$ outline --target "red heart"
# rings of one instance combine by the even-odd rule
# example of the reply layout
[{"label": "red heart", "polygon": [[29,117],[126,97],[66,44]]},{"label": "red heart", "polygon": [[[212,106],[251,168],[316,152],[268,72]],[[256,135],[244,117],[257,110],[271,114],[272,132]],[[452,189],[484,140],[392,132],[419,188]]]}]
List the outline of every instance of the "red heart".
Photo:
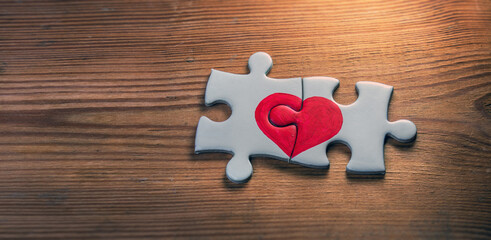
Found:
[{"label": "red heart", "polygon": [[312,97],[305,100],[302,107],[302,100],[294,95],[281,93],[277,93],[269,96],[262,100],[256,109],[256,121],[260,129],[286,153],[292,157],[292,158],[304,151],[330,139],[338,133],[342,127],[343,119],[342,113],[337,104],[330,100],[322,97]]}]

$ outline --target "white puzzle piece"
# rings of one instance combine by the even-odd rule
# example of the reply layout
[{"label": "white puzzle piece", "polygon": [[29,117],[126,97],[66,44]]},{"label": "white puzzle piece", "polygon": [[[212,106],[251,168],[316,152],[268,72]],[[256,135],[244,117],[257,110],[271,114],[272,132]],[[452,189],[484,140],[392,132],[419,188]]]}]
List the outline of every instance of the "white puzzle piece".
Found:
[{"label": "white puzzle piece", "polygon": [[[416,126],[411,121],[405,120],[390,122],[387,119],[389,101],[394,87],[378,83],[365,81],[356,83],[356,89],[358,93],[358,98],[352,105],[342,105],[338,104],[342,112],[343,118],[343,124],[339,133],[332,138],[318,145],[307,150],[292,158],[291,162],[313,167],[329,167],[329,162],[326,155],[326,149],[329,144],[333,142],[341,142],[347,145],[351,150],[351,158],[347,166],[347,172],[357,174],[385,174],[384,155],[384,143],[386,135],[390,136],[401,142],[410,142],[416,137]],[[339,84],[339,80],[327,77],[312,77],[303,79],[304,95],[304,100],[316,96],[320,96],[333,101],[333,93]]]},{"label": "white puzzle piece", "polygon": [[234,74],[213,70],[209,78],[205,94],[205,105],[210,106],[216,103],[227,103],[233,111],[229,119],[222,122],[215,122],[204,116],[200,118],[197,129],[195,143],[195,153],[220,151],[234,154],[226,168],[226,175],[231,181],[239,183],[247,181],[253,172],[249,156],[266,156],[288,161],[290,157],[275,143],[260,130],[255,119],[256,108],[261,101],[268,96],[275,93],[287,93],[302,98],[301,78],[283,79],[274,79],[266,76],[272,66],[272,59],[268,54],[261,52],[252,55],[249,59],[249,64],[250,73],[246,75]]}]

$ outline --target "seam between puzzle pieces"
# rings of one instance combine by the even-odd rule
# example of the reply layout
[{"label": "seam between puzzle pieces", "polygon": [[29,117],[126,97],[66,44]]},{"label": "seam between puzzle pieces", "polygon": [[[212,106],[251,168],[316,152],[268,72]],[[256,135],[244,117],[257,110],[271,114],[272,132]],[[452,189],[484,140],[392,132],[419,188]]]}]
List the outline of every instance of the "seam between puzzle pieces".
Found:
[{"label": "seam between puzzle pieces", "polygon": [[[291,162],[292,156],[295,151],[296,143],[297,145],[298,135],[298,125],[295,124],[296,128],[296,131],[294,144],[292,150],[288,159],[288,163],[290,164]],[[304,99],[305,96],[304,91],[304,78],[301,78],[301,99],[302,99],[300,108],[299,112],[302,111],[303,107]]]}]

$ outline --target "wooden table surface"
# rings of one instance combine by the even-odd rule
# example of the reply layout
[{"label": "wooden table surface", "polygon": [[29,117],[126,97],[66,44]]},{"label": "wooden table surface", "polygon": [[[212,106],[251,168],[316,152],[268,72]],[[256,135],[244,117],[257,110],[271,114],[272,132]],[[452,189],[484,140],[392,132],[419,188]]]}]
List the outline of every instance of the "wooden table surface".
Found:
[{"label": "wooden table surface", "polygon": [[[490,151],[491,115],[491,4],[489,0],[465,1],[209,1],[46,1],[11,0],[0,2],[0,239],[159,239],[163,238],[246,239],[292,238],[307,239],[457,239],[491,238],[491,155]],[[275,64],[269,76],[276,78],[331,76],[342,82],[334,97],[339,103],[348,104],[356,100],[355,82],[369,80],[395,86],[388,120],[410,119],[418,126],[418,137],[414,144],[407,146],[389,138],[385,146],[386,174],[383,178],[350,177],[344,172],[351,153],[345,145],[335,145],[327,151],[332,165],[328,170],[311,169],[268,158],[253,158],[254,176],[247,184],[232,184],[225,176],[225,166],[232,155],[220,153],[194,155],[194,137],[199,116],[205,115],[217,121],[226,120],[232,111],[226,106],[204,107],[204,91],[211,69],[246,74],[248,57],[256,51],[269,52]]]}]

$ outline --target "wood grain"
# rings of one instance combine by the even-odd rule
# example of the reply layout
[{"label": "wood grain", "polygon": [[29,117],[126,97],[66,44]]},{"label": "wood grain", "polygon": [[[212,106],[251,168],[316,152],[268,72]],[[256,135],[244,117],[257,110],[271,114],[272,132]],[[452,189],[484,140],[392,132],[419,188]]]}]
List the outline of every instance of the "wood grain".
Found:
[{"label": "wood grain", "polygon": [[[13,1],[0,1],[0,239],[219,239],[285,239],[474,239],[491,238],[491,155],[490,151],[491,115],[491,2],[487,0],[465,1],[261,1]],[[264,158],[253,158],[254,176],[246,185],[231,184],[223,174],[229,154],[194,154],[194,136],[198,118],[204,114],[215,120],[225,120],[231,113],[225,105],[210,108],[204,107],[204,90],[211,68],[236,73],[247,73],[246,63],[249,56],[258,50],[271,54],[275,65],[269,76],[276,78],[330,76],[342,80],[334,98],[345,105],[357,99],[353,84],[366,79],[395,86],[388,120],[410,119],[418,126],[418,139],[409,147],[388,139],[385,149],[387,173],[384,178],[359,178],[346,175],[345,170],[350,154],[349,149],[341,145],[332,146],[327,153],[332,162],[329,170],[312,169]]]}]

